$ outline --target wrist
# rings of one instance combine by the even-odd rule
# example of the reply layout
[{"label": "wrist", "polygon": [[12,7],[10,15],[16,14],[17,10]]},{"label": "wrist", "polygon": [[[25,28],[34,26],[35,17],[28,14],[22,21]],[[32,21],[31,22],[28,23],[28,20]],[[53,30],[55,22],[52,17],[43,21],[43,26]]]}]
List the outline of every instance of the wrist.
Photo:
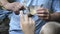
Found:
[{"label": "wrist", "polygon": [[52,13],[50,16],[49,22],[50,21],[60,21],[60,13],[58,12],[54,12],[56,13]]},{"label": "wrist", "polygon": [[51,15],[53,14],[49,14],[49,16],[48,20],[52,19],[51,18]]},{"label": "wrist", "polygon": [[53,15],[49,13],[48,19],[44,20],[46,21],[47,21],[47,22],[51,20],[51,15]]}]

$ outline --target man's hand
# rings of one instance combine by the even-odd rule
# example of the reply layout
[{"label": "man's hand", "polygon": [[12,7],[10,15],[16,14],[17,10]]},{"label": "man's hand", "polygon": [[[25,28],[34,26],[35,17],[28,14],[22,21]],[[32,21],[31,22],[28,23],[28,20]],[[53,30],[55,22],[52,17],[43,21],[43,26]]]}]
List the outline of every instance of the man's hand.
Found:
[{"label": "man's hand", "polygon": [[22,9],[23,6],[21,6],[23,5],[18,2],[14,2],[12,3],[8,3],[3,6],[5,9],[13,11],[17,14],[20,12],[17,12],[21,9]]},{"label": "man's hand", "polygon": [[37,10],[37,15],[38,15],[40,19],[46,20],[49,19],[49,13],[48,9],[40,8]]},{"label": "man's hand", "polygon": [[34,34],[35,27],[35,23],[30,16],[29,19],[27,15],[23,15],[23,11],[20,11],[20,25],[22,29],[22,30],[24,33],[25,34]]}]

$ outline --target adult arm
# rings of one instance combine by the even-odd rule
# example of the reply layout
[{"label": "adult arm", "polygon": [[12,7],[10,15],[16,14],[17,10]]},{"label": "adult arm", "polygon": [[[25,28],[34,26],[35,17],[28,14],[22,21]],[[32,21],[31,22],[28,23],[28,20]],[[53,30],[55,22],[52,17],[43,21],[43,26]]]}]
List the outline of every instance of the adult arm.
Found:
[{"label": "adult arm", "polygon": [[49,10],[48,9],[40,8],[37,10],[37,15],[38,15],[40,19],[42,19],[46,21],[60,21],[60,0],[54,0],[52,5],[52,9],[54,12],[53,13],[49,13]]},{"label": "adult arm", "polygon": [[19,14],[19,10],[24,9],[22,4],[18,2],[9,3],[7,0],[0,0],[0,6],[1,6],[6,10],[14,11],[16,14]]},{"label": "adult arm", "polygon": [[10,3],[6,0],[0,0],[0,6],[2,6],[8,3]]},{"label": "adult arm", "polygon": [[53,11],[56,11],[50,15],[50,17],[49,21],[60,21],[60,0],[54,0],[52,7]]}]

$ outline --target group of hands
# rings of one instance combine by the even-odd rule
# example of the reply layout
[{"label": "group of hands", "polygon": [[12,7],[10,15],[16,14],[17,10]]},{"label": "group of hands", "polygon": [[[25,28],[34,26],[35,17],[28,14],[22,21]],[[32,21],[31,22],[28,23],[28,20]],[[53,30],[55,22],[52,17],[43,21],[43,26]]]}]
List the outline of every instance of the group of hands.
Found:
[{"label": "group of hands", "polygon": [[[8,3],[3,6],[3,8],[4,6],[6,10],[10,10],[14,12],[16,13],[14,14],[19,14],[20,13],[20,25],[24,33],[27,34],[27,32],[31,34],[31,33],[34,34],[35,26],[35,21],[30,17],[27,16],[29,15],[25,15],[22,13],[24,12],[19,10],[24,9],[24,6],[18,2],[14,2],[12,3]],[[38,9],[37,10],[37,16],[41,19],[45,20],[49,19],[49,13],[48,9],[42,7]],[[19,12],[19,11],[20,11],[21,12]]]}]

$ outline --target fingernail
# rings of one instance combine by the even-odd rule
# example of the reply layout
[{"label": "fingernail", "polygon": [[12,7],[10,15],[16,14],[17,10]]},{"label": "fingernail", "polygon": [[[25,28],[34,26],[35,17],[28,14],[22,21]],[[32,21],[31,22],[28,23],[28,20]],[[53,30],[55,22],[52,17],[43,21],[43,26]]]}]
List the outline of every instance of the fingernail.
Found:
[{"label": "fingernail", "polygon": [[20,16],[24,15],[23,14],[23,11],[20,11]]}]

